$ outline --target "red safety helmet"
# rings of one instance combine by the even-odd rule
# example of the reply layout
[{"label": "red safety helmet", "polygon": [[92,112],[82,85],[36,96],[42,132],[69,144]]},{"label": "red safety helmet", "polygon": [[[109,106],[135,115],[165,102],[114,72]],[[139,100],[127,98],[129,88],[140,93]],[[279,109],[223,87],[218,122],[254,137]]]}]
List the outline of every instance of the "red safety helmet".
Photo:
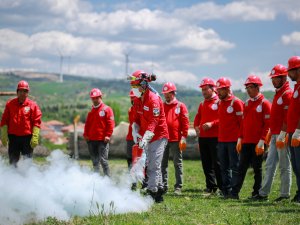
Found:
[{"label": "red safety helmet", "polygon": [[141,85],[139,84],[143,81],[148,81],[148,75],[145,71],[141,70],[139,70],[135,71],[130,77],[129,75],[130,85]]},{"label": "red safety helmet", "polygon": [[93,88],[90,92],[90,98],[92,98],[101,97],[102,95],[102,94],[101,90],[97,88]]},{"label": "red safety helmet", "polygon": [[216,88],[218,89],[223,88],[227,88],[231,87],[231,82],[228,78],[222,77],[218,79],[216,83]]},{"label": "red safety helmet", "polygon": [[257,84],[259,86],[263,86],[261,79],[257,76],[255,75],[249,75],[244,84],[246,86],[249,84]]},{"label": "red safety helmet", "polygon": [[298,68],[300,67],[300,56],[295,56],[291,57],[288,61],[288,71],[293,69]]},{"label": "red safety helmet", "polygon": [[163,94],[171,92],[175,92],[177,89],[174,83],[170,82],[168,82],[164,84],[162,90],[162,92]]},{"label": "red safety helmet", "polygon": [[214,81],[210,78],[204,78],[201,82],[199,86],[201,88],[207,85],[214,87],[216,86]]},{"label": "red safety helmet", "polygon": [[17,86],[17,90],[22,89],[29,91],[30,90],[29,85],[27,81],[22,80],[20,81],[19,81]]},{"label": "red safety helmet", "polygon": [[284,66],[280,64],[276,64],[278,65],[275,65],[271,71],[271,73],[269,75],[270,78],[281,76],[287,76],[288,72],[287,73],[287,68]]}]

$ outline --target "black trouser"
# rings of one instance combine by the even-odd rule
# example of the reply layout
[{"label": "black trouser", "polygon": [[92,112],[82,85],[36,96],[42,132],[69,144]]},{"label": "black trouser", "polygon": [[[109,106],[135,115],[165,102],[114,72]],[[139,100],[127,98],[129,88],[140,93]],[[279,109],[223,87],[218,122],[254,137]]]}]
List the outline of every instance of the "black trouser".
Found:
[{"label": "black trouser", "polygon": [[127,143],[127,159],[128,169],[130,170],[132,166],[132,148],[134,144],[135,144],[133,140],[128,140]]},{"label": "black trouser", "polygon": [[257,156],[255,150],[256,144],[244,144],[243,143],[242,148],[240,155],[240,162],[238,170],[238,175],[237,182],[233,185],[232,192],[233,195],[238,195],[241,189],[248,169],[250,165],[252,165],[254,172],[254,182],[252,196],[259,194],[259,189],[261,188],[262,178],[262,167],[263,155]]},{"label": "black trouser", "polygon": [[15,165],[16,165],[20,158],[20,154],[21,154],[26,157],[30,158],[32,157],[33,149],[31,148],[30,143],[32,135],[20,136],[10,134],[8,135],[9,143],[8,151],[9,157],[9,163]]},{"label": "black trouser", "polygon": [[199,140],[199,145],[202,163],[203,170],[206,178],[206,185],[207,189],[213,190],[215,191],[218,187],[221,191],[222,189],[222,180],[220,166],[220,162],[218,158],[217,147],[218,141],[217,137],[207,138],[203,138],[199,137],[198,142]]},{"label": "black trouser", "polygon": [[105,175],[109,176],[110,172],[109,167],[108,160],[109,144],[104,142],[105,141],[88,141],[88,147],[92,162],[93,162],[94,171],[97,172],[99,172],[99,161],[103,169],[104,175]]}]

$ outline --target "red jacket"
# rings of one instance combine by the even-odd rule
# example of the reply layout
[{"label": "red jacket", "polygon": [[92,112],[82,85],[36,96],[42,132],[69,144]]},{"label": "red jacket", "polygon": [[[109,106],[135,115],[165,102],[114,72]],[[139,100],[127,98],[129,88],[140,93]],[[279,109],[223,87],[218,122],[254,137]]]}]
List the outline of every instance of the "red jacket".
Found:
[{"label": "red jacket", "polygon": [[[206,99],[202,102],[200,103],[197,114],[196,115],[194,121],[194,127],[199,127],[200,131],[200,137],[218,137],[218,125],[219,121],[218,116],[218,109],[219,99],[217,95],[215,95],[210,99],[206,100]],[[203,130],[202,125],[207,122],[212,122],[212,127],[208,130]]]},{"label": "red jacket", "polygon": [[295,85],[293,94],[290,100],[290,104],[288,109],[287,118],[287,132],[290,133],[294,133],[296,129],[300,119],[300,81],[298,81]]},{"label": "red jacket", "polygon": [[287,82],[279,89],[277,89],[272,103],[270,118],[270,127],[271,135],[278,135],[280,132],[282,128],[283,123],[287,124],[287,114],[288,108],[290,101],[291,96],[292,98],[292,90],[289,86],[289,82]]},{"label": "red jacket", "polygon": [[218,112],[219,118],[219,126],[218,141],[221,142],[236,142],[238,138],[242,121],[243,111],[243,102],[238,98],[232,95],[226,99],[219,102],[219,108]]},{"label": "red jacket", "polygon": [[135,98],[133,108],[135,112],[133,121],[140,125],[140,129],[139,133],[142,137],[147,129],[148,130],[154,133],[154,137],[152,138],[151,142],[164,138],[169,138],[167,125],[162,100],[158,95],[147,89],[144,94],[143,98]]},{"label": "red jacket", "polygon": [[134,116],[133,106],[131,106],[128,111],[128,117],[129,123],[128,132],[126,137],[126,141],[133,141],[132,130],[132,126],[131,126],[133,122]]},{"label": "red jacket", "polygon": [[169,136],[169,142],[179,142],[182,136],[186,138],[188,134],[189,123],[188,112],[186,105],[184,103],[180,102],[176,99],[173,100],[172,103],[168,104],[166,102],[163,104],[168,128]]},{"label": "red jacket", "polygon": [[2,114],[1,127],[7,124],[8,128],[8,134],[11,134],[19,136],[31,135],[34,126],[40,128],[42,114],[40,109],[38,105],[33,101],[27,98],[26,99],[23,104],[19,104],[18,98],[13,98],[15,99],[9,100],[6,104],[6,106],[3,115]]},{"label": "red jacket", "polygon": [[271,103],[266,99],[264,97],[261,93],[257,98],[253,99],[255,100],[249,99],[247,100],[244,105],[243,120],[240,137],[242,138],[242,143],[252,143],[256,144],[258,143],[260,139],[265,140],[265,137],[269,129],[270,114],[271,108]]},{"label": "red jacket", "polygon": [[84,129],[84,133],[83,136],[89,140],[98,141],[102,141],[107,137],[111,137],[115,125],[113,112],[111,108],[102,102],[99,107],[95,108],[93,105],[91,111],[88,113]]}]

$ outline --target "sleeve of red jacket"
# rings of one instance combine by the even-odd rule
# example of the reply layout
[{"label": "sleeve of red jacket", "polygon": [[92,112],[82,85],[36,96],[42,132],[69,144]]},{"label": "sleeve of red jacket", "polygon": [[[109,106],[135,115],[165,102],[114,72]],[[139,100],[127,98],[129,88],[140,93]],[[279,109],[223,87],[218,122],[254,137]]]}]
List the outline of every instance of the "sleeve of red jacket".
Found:
[{"label": "sleeve of red jacket", "polygon": [[158,98],[156,99],[154,99],[150,102],[149,109],[151,113],[148,119],[148,125],[146,130],[148,130],[154,133],[154,131],[156,127],[158,124],[161,114],[162,110],[163,110],[163,106],[162,101]]},{"label": "sleeve of red jacket", "polygon": [[288,107],[290,103],[290,100],[292,96],[292,92],[290,92],[286,93],[283,97],[283,101],[284,113],[283,123],[286,124],[287,124],[287,117]]},{"label": "sleeve of red jacket", "polygon": [[32,121],[33,127],[37,127],[40,128],[41,124],[42,113],[38,105],[36,103],[34,106]]},{"label": "sleeve of red jacket", "polygon": [[106,112],[107,128],[105,132],[105,137],[111,137],[111,135],[112,135],[115,124],[113,110],[109,107],[107,107]]},{"label": "sleeve of red jacket", "polygon": [[2,116],[0,128],[1,127],[5,125],[8,125],[9,117],[9,104],[7,103],[3,113]]},{"label": "sleeve of red jacket", "polygon": [[265,100],[263,103],[262,108],[263,106],[263,120],[264,120],[263,124],[264,124],[261,136],[262,141],[263,140],[265,140],[265,138],[269,130],[270,126],[270,117],[271,107],[271,103],[269,101]]},{"label": "sleeve of red jacket", "polygon": [[181,122],[180,120],[181,126],[181,132],[182,136],[186,138],[188,136],[189,122],[189,116],[187,108],[185,104],[183,103],[182,102],[180,106],[181,108],[181,118],[180,116]]},{"label": "sleeve of red jacket", "polygon": [[200,125],[201,117],[201,113],[202,103],[199,104],[199,105],[197,114],[195,115],[194,122],[194,128],[197,127],[201,126]]},{"label": "sleeve of red jacket", "polygon": [[240,130],[239,128],[239,137],[242,138],[243,138],[243,119],[244,107],[244,103],[240,100],[236,100],[234,103],[234,108],[236,115]]}]

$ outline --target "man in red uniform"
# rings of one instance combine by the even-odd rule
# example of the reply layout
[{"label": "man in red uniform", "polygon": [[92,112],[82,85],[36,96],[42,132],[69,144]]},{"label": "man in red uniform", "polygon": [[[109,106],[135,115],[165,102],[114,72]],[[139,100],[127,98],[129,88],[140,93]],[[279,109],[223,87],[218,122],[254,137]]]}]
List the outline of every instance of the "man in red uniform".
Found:
[{"label": "man in red uniform", "polygon": [[144,152],[139,162],[147,160],[147,170],[146,172],[148,177],[147,186],[147,191],[155,201],[158,203],[163,201],[163,188],[161,168],[161,164],[163,156],[163,153],[167,144],[168,136],[168,130],[162,101],[159,95],[156,93],[148,83],[156,79],[153,75],[149,75],[143,71],[138,70],[129,77],[132,90],[136,97],[133,106],[134,112],[133,133],[134,140],[139,134],[142,138],[138,140],[139,147],[145,151]]},{"label": "man in red uniform", "polygon": [[255,198],[258,200],[267,200],[269,194],[271,190],[272,183],[276,173],[277,162],[279,162],[280,176],[281,181],[280,190],[280,196],[274,201],[280,201],[284,199],[288,199],[290,197],[291,179],[291,170],[290,153],[285,142],[286,136],[286,129],[287,113],[292,91],[287,80],[287,69],[284,65],[277,64],[273,68],[269,76],[271,77],[273,85],[275,89],[275,95],[273,99],[271,110],[270,119],[270,130],[266,138],[266,145],[270,141],[268,154],[266,162],[266,170],[261,189],[259,191],[259,195]]},{"label": "man in red uniform", "polygon": [[222,180],[220,166],[220,162],[218,158],[217,143],[218,145],[218,125],[219,121],[218,116],[218,109],[219,99],[215,92],[215,84],[213,80],[209,78],[204,78],[201,82],[199,87],[202,89],[202,94],[205,100],[199,104],[198,113],[197,113],[194,120],[194,127],[198,137],[200,151],[203,170],[206,178],[206,188],[203,192],[210,193],[215,193],[219,187],[222,192]]},{"label": "man in red uniform", "polygon": [[17,98],[8,101],[5,108],[4,112],[2,116],[1,125],[1,140],[3,145],[8,146],[9,162],[15,166],[16,166],[21,154],[25,157],[31,158],[32,156],[33,150],[38,144],[41,121],[42,114],[40,109],[38,105],[33,101],[28,98],[28,94],[30,90],[29,85],[26,81],[19,81],[17,88]]},{"label": "man in red uniform", "polygon": [[288,75],[291,80],[296,82],[293,93],[291,98],[287,116],[287,128],[286,132],[287,132],[289,136],[288,140],[288,144],[291,155],[291,161],[293,170],[296,177],[296,181],[298,190],[292,201],[295,202],[300,203],[300,92],[300,56],[292,56],[288,61]]},{"label": "man in red uniform", "polygon": [[95,172],[99,172],[99,161],[103,169],[104,175],[109,176],[110,174],[109,166],[108,162],[109,144],[110,138],[113,132],[113,129],[115,125],[113,112],[111,108],[103,103],[102,98],[102,92],[97,88],[93,88],[90,93],[90,97],[93,104],[90,112],[88,113],[84,129],[83,135],[87,142],[90,155],[93,163],[93,167]]},{"label": "man in red uniform", "polygon": [[269,128],[270,112],[271,108],[271,104],[260,92],[260,87],[263,85],[259,77],[253,75],[249,75],[245,83],[246,90],[250,98],[245,102],[244,107],[242,126],[236,148],[237,151],[240,155],[240,160],[238,170],[238,176],[237,181],[234,185],[232,189],[232,198],[239,199],[239,193],[241,189],[248,169],[251,164],[254,171],[254,181],[253,191],[250,199],[255,199],[259,194],[259,189],[261,188],[262,176],[262,163],[263,159],[264,147],[265,138],[268,132]]},{"label": "man in red uniform", "polygon": [[189,124],[188,111],[186,105],[182,102],[178,101],[176,97],[176,85],[170,82],[168,82],[163,85],[162,92],[164,94],[165,100],[164,104],[163,104],[167,122],[169,135],[168,143],[164,152],[162,163],[162,175],[164,187],[164,191],[167,192],[168,188],[168,164],[170,151],[173,157],[173,162],[175,170],[175,174],[176,182],[174,186],[174,194],[181,194],[181,190],[183,185],[183,172],[182,151],[184,151],[186,147],[186,140],[188,133]]},{"label": "man in red uniform", "polygon": [[236,151],[236,145],[239,134],[240,127],[242,122],[243,110],[243,102],[239,99],[233,95],[230,89],[231,83],[229,79],[223,77],[218,79],[216,85],[218,96],[220,100],[218,114],[219,120],[218,143],[218,157],[220,161],[222,180],[222,192],[225,199],[231,197],[231,193],[232,185],[236,183],[238,172],[239,157]]}]

